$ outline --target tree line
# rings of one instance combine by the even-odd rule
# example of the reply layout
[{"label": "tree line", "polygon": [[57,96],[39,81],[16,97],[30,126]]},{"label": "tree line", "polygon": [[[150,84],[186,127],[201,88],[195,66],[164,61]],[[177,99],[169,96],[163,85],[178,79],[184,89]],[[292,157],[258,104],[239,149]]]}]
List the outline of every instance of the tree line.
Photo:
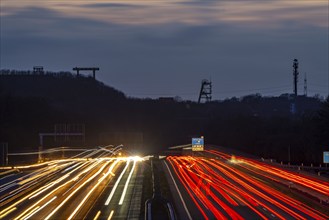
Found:
[{"label": "tree line", "polygon": [[[91,78],[87,77],[78,77],[68,74],[47,74],[43,75],[5,74],[0,74],[0,142],[8,142],[10,152],[28,151],[32,149],[36,150],[39,144],[38,133],[43,132],[52,132],[55,124],[61,123],[84,124],[86,129],[86,136],[83,141],[57,142],[51,139],[45,141],[46,146],[94,146],[110,144],[125,144],[130,146],[132,151],[140,152],[145,154],[163,151],[169,147],[175,145],[190,143],[192,137],[204,135],[206,143],[229,147],[250,153],[265,158],[271,158],[281,161],[288,161],[288,150],[290,150],[290,162],[295,163],[322,163],[322,152],[329,149],[329,108],[328,99],[322,100],[317,97],[298,96],[296,100],[292,94],[283,94],[277,97],[264,97],[259,94],[252,94],[239,98],[235,97],[203,104],[177,99],[147,99],[127,98],[124,93]],[[296,107],[296,112],[292,113],[291,108],[293,102]]]}]

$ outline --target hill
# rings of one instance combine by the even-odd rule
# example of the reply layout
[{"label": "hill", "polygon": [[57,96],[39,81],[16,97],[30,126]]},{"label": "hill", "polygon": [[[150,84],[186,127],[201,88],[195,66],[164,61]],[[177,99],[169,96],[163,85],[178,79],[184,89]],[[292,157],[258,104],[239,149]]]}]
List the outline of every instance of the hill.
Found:
[{"label": "hill", "polygon": [[39,144],[39,133],[46,132],[54,132],[54,125],[83,125],[85,129],[85,138],[46,138],[45,147],[58,146],[89,146],[113,144],[124,144],[130,147],[129,150],[145,153],[161,151],[172,145],[190,143],[190,137],[204,135],[207,143],[232,147],[264,157],[271,157],[280,160],[288,160],[286,152],[290,146],[292,153],[291,161],[305,161],[320,162],[322,146],[316,136],[317,132],[317,123],[315,119],[323,101],[315,97],[298,96],[295,102],[296,112],[292,115],[291,107],[294,100],[292,95],[284,94],[278,97],[263,97],[258,94],[247,95],[241,98],[234,98],[201,104],[189,101],[179,101],[170,98],[152,99],[143,99],[127,98],[123,93],[100,82],[90,77],[76,76],[68,72],[36,74],[25,71],[10,71],[2,70],[0,77],[0,117],[1,121],[0,132],[0,142],[9,142],[10,152],[36,150]]}]

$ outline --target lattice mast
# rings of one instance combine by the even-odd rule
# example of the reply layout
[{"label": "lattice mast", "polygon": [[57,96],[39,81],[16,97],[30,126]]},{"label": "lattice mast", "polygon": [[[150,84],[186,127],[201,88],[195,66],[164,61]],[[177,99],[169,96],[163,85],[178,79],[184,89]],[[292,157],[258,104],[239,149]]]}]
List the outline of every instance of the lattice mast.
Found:
[{"label": "lattice mast", "polygon": [[203,99],[205,103],[206,102],[210,102],[212,98],[212,82],[209,80],[203,79],[205,80],[202,80],[201,84],[201,88],[198,100],[198,103],[201,103]]},{"label": "lattice mast", "polygon": [[294,59],[293,64],[293,70],[294,86],[294,94],[296,98],[298,93],[297,90],[298,77],[299,73],[298,68],[299,64],[297,59]]}]

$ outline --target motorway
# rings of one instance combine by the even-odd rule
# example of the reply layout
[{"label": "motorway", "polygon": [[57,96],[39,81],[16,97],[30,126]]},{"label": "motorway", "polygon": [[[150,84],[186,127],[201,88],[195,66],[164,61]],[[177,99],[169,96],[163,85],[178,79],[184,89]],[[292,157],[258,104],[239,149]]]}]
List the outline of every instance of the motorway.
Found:
[{"label": "motorway", "polygon": [[203,157],[181,156],[169,156],[164,163],[164,169],[168,172],[172,179],[167,182],[175,182],[177,186],[176,192],[181,195],[179,207],[186,207],[185,214],[190,219],[194,219],[194,217],[206,219],[317,219],[321,220],[329,219],[328,212],[324,211],[328,206],[324,206],[306,196],[300,195],[297,200],[293,193],[290,193],[290,189],[282,183],[287,182],[291,184],[297,185],[329,199],[329,184],[328,182],[291,172],[251,159],[240,157],[236,157],[213,150],[210,150],[205,152]]},{"label": "motorway", "polygon": [[[215,150],[206,150],[197,156],[168,156],[164,159],[155,159],[159,165],[157,172],[164,171],[166,180],[159,179],[162,183],[167,181],[177,219],[313,219],[322,220],[329,219],[329,185],[328,181],[286,170],[262,161],[240,156],[235,156]],[[114,152],[103,148],[84,152],[73,158],[56,160],[24,166],[2,168],[0,175],[0,219],[130,219],[141,219],[142,207],[143,177],[145,165],[140,157],[120,157],[114,156]],[[323,204],[319,203],[317,199],[322,200]],[[151,219],[160,219],[155,217]]]},{"label": "motorway", "polygon": [[0,219],[112,219],[126,219],[128,215],[136,176],[140,167],[141,158],[137,157],[102,157],[98,158],[83,158],[56,160],[30,166],[24,166],[17,168],[15,172],[0,179]]}]

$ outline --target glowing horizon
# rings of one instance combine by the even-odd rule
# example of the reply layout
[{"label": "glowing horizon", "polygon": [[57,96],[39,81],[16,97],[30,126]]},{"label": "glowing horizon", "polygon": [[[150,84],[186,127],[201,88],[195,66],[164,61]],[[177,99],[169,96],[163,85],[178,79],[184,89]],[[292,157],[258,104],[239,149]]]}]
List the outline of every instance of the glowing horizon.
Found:
[{"label": "glowing horizon", "polygon": [[114,0],[97,0],[92,2],[87,0],[71,1],[62,1],[64,0],[52,1],[35,0],[25,1],[19,1],[3,0],[2,7],[1,16],[8,16],[22,11],[28,9],[43,8],[59,14],[59,16],[68,17],[86,18],[107,23],[134,25],[168,24],[172,23],[198,25],[213,23],[244,24],[251,24],[257,27],[267,27],[277,28],[282,22],[297,19],[299,24],[310,25],[321,27],[328,27],[328,22],[326,18],[328,2],[323,0],[311,1],[289,1],[283,0],[258,2],[252,1],[213,1],[209,0],[205,1],[191,0],[173,0],[169,1],[163,0],[155,1],[139,0],[135,1],[125,0],[118,1]]}]

